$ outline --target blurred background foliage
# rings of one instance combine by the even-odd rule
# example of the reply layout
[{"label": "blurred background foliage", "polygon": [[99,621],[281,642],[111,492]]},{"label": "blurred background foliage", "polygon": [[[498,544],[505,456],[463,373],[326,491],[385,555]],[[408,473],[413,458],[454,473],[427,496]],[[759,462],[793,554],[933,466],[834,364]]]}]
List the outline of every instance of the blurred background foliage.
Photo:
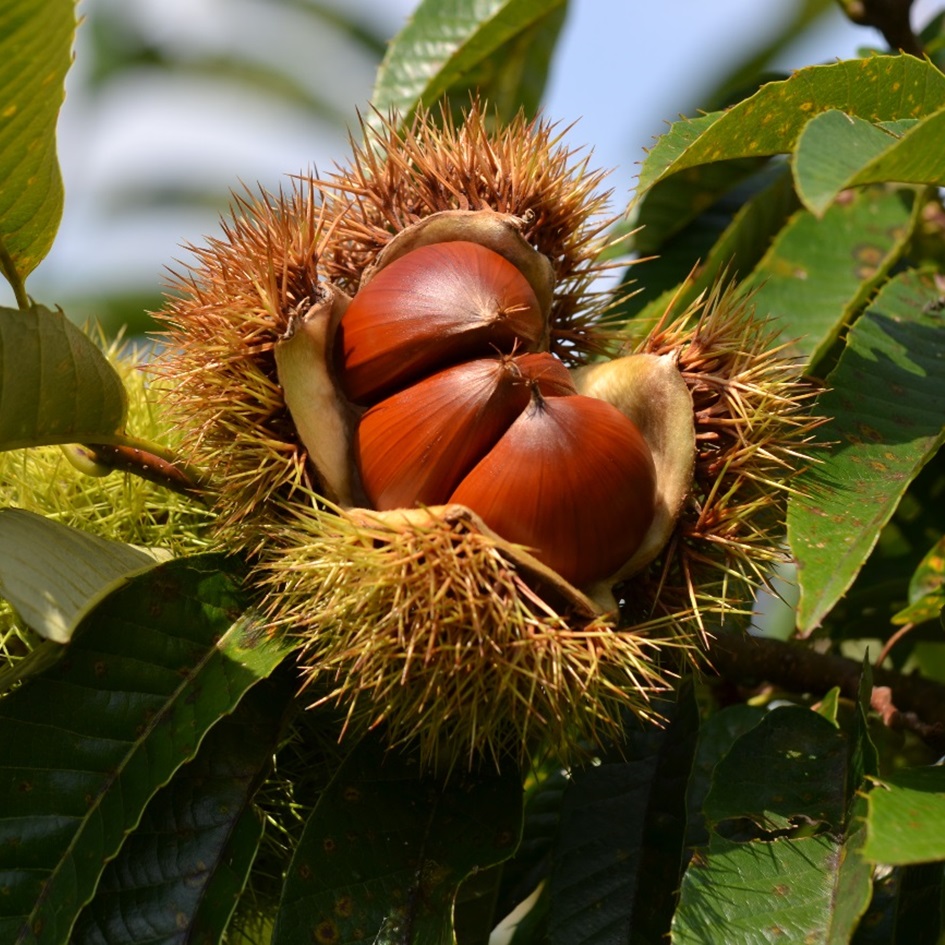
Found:
[{"label": "blurred background foliage", "polygon": [[[374,78],[388,42],[405,24],[415,4],[404,0],[83,0],[76,61],[67,81],[68,94],[60,125],[60,153],[66,185],[66,213],[54,250],[31,281],[31,293],[61,305],[75,321],[98,320],[111,335],[123,325],[134,335],[153,327],[147,313],[160,305],[166,268],[188,257],[182,246],[215,232],[232,190],[258,184],[276,190],[287,173],[328,168],[348,154],[347,136],[371,101]],[[559,43],[535,42],[534,49],[556,48],[551,63],[528,60],[529,44],[493,57],[492,75],[471,77],[500,90],[499,64],[517,80],[507,99],[533,109],[539,104],[564,126],[578,122],[567,134],[576,147],[593,146],[595,164],[613,169],[614,205],[618,211],[631,196],[636,163],[669,117],[717,108],[744,94],[760,73],[768,77],[852,50],[879,37],[846,21],[832,0],[799,0],[761,9],[746,0],[724,0],[709,11],[679,0],[638,11],[621,0],[575,0],[550,5],[543,29],[560,32]],[[619,57],[606,54],[629,35],[639,39]]]}]

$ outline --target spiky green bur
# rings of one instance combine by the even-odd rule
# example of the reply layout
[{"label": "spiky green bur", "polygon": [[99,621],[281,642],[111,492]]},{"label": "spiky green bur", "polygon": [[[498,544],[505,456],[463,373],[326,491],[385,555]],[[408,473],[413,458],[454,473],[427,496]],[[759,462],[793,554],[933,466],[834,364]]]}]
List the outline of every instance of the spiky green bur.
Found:
[{"label": "spiky green bur", "polygon": [[659,590],[646,612],[669,616],[687,611],[705,639],[709,623],[715,625],[728,614],[748,613],[757,587],[766,583],[772,564],[784,560],[786,504],[797,472],[811,462],[814,429],[824,421],[809,412],[816,389],[802,378],[802,366],[785,355],[786,345],[779,344],[777,325],[756,315],[750,296],[733,287],[715,290],[675,318],[664,317],[637,347],[639,352],[674,355],[692,397],[696,437],[696,457],[692,489],[680,515],[675,534],[655,570],[640,580],[650,580],[658,573]]},{"label": "spiky green bur", "polygon": [[672,357],[692,398],[697,445],[694,484],[664,553],[619,588],[623,617],[574,611],[568,594],[551,600],[527,580],[521,556],[484,531],[447,521],[393,525],[328,506],[284,400],[274,348],[320,295],[319,278],[352,294],[381,252],[409,227],[442,211],[489,210],[522,218],[524,239],[553,262],[552,347],[572,364],[614,343],[601,326],[601,301],[591,289],[603,240],[601,177],[563,148],[551,125],[520,119],[495,133],[475,105],[462,126],[446,120],[443,130],[424,112],[404,131],[391,122],[355,152],[351,166],[324,180],[300,179],[290,193],[238,201],[223,237],[196,251],[197,263],[162,316],[169,327],[165,373],[174,378],[173,414],[186,430],[187,458],[213,473],[218,485],[217,543],[229,550],[245,549],[257,557],[255,580],[274,626],[302,635],[312,700],[337,703],[352,730],[384,725],[392,744],[418,738],[425,758],[452,765],[527,756],[539,740],[566,755],[581,741],[598,742],[618,732],[627,711],[648,718],[650,693],[666,684],[658,663],[661,647],[690,647],[698,629],[705,634],[709,613],[743,610],[778,550],[785,490],[813,425],[804,412],[808,391],[772,345],[772,332],[733,294],[716,295],[676,321],[659,324],[638,350]]},{"label": "spiky green bur", "polygon": [[474,527],[434,515],[425,523],[371,523],[352,515],[300,509],[294,520],[275,531],[260,566],[271,618],[279,626],[304,638],[303,669],[315,700],[337,703],[347,715],[347,727],[356,731],[383,725],[392,745],[416,739],[422,756],[432,764],[472,766],[485,756],[498,764],[507,755],[522,761],[541,743],[568,757],[583,739],[596,744],[619,733],[626,712],[649,718],[649,695],[668,686],[658,671],[659,640],[640,630],[618,629],[612,615],[557,613],[528,585],[504,547]]},{"label": "spiky green bur", "polygon": [[[191,554],[208,549],[211,514],[203,504],[138,477],[116,471],[104,477],[90,477],[79,472],[57,445],[0,452],[0,482],[3,486],[5,504],[41,514],[56,521],[113,540],[144,546],[165,548],[175,555]],[[106,356],[118,372],[128,396],[127,429],[144,440],[162,444],[172,450],[179,445],[180,433],[164,416],[160,405],[167,392],[164,385],[148,378],[143,369],[148,357],[148,351],[116,342],[105,347]],[[32,644],[31,634],[16,625],[11,608],[0,600],[0,662],[23,655]]]}]

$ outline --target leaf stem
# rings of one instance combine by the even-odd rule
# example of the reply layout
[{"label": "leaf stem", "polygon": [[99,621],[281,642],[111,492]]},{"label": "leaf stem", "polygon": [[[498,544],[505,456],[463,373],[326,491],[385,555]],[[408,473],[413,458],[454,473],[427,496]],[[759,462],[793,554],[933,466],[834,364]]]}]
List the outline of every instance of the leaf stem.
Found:
[{"label": "leaf stem", "polygon": [[25,311],[32,307],[30,299],[26,292],[25,285],[17,269],[12,257],[6,247],[2,237],[0,237],[0,270],[11,285],[19,309]]},{"label": "leaf stem", "polygon": [[205,477],[192,467],[183,462],[171,452],[163,447],[146,441],[129,438],[126,442],[118,444],[101,444],[89,443],[83,444],[90,452],[94,461],[112,469],[130,473],[148,481],[193,498],[204,499],[209,486]]}]

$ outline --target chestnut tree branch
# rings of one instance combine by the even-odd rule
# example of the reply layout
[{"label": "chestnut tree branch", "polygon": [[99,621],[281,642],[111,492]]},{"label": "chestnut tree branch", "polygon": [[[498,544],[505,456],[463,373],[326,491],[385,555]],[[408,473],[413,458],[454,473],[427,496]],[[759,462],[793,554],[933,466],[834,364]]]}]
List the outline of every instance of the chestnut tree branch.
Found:
[{"label": "chestnut tree branch", "polygon": [[911,26],[910,13],[913,0],[838,0],[839,5],[850,20],[860,25],[869,26],[879,30],[892,50],[898,50],[921,58],[925,52]]},{"label": "chestnut tree branch", "polygon": [[[730,633],[715,638],[708,655],[711,666],[721,678],[738,684],[755,685],[767,682],[794,692],[824,693],[837,685],[845,698],[857,699],[863,666],[858,662],[841,656],[819,653],[806,647],[777,640]],[[887,724],[896,724],[912,729],[936,750],[945,751],[945,686],[920,676],[874,667],[872,671],[874,689],[873,708],[880,712]]]}]

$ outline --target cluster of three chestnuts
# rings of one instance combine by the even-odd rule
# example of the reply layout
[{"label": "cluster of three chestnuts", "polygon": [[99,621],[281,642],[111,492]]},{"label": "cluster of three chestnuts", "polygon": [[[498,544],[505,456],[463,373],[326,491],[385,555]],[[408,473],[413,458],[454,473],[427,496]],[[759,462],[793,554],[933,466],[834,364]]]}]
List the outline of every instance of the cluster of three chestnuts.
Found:
[{"label": "cluster of three chestnuts", "polygon": [[[417,231],[407,231],[389,244],[350,301],[332,292],[315,316],[311,312],[289,332],[307,338],[308,367],[289,353],[292,336],[277,347],[277,361],[289,408],[320,477],[343,505],[362,505],[380,511],[458,504],[470,509],[501,539],[519,545],[574,586],[584,589],[619,573],[652,531],[661,499],[652,445],[632,417],[640,408],[638,395],[632,410],[608,402],[609,382],[600,391],[593,368],[572,372],[549,350],[551,279],[547,261],[524,243],[514,224],[498,215],[455,212],[432,217]],[[316,363],[320,377],[293,384],[296,375]],[[341,446],[325,444],[329,437],[342,438]]]}]

